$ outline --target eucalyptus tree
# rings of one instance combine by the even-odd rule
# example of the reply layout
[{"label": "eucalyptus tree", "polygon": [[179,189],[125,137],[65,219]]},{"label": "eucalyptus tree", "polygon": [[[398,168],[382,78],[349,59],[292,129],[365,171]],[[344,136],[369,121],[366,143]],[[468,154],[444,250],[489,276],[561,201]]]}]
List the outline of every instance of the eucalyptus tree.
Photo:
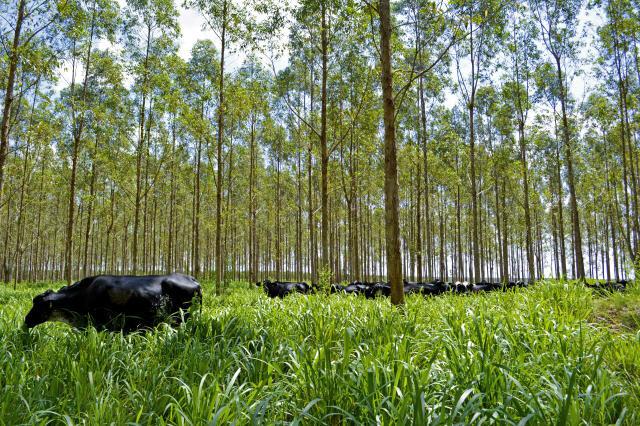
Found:
[{"label": "eucalyptus tree", "polygon": [[[4,145],[0,143],[0,160],[3,164],[0,168],[0,212],[0,227],[3,231],[0,241],[5,242],[0,254],[2,267],[0,273],[8,282],[15,267],[14,280],[21,278],[19,265],[28,246],[25,226],[29,216],[28,206],[32,204],[35,196],[29,184],[36,175],[36,169],[44,152],[43,143],[51,140],[42,133],[47,128],[56,133],[51,127],[57,120],[52,120],[51,107],[48,89],[55,80],[55,67],[59,64],[58,38],[53,30],[58,20],[57,10],[50,11],[26,2],[18,50],[13,52],[11,36],[15,36],[17,28],[11,27],[12,8],[6,8],[7,15],[0,14],[4,20],[0,21],[0,43],[5,47],[0,59],[0,84],[3,88],[6,124],[4,138]],[[11,245],[12,238],[16,244]]]},{"label": "eucalyptus tree", "polygon": [[339,106],[337,123],[336,124],[338,137],[336,141],[339,145],[340,163],[339,172],[342,191],[346,206],[346,212],[348,251],[347,257],[351,279],[356,280],[361,280],[361,261],[359,227],[360,219],[359,207],[361,194],[359,189],[361,185],[360,181],[362,157],[362,146],[369,140],[375,139],[375,125],[370,121],[378,116],[371,114],[367,115],[362,112],[374,109],[375,95],[375,84],[373,80],[373,72],[367,60],[354,51],[361,50],[363,46],[354,42],[350,47],[344,49],[343,61],[340,67],[340,76],[335,83]]},{"label": "eucalyptus tree", "polygon": [[507,80],[503,87],[503,95],[512,106],[517,127],[522,175],[524,217],[525,223],[525,243],[528,271],[528,276],[532,279],[536,276],[534,262],[530,198],[529,167],[527,159],[527,143],[525,133],[528,115],[533,105],[532,92],[534,81],[534,73],[539,61],[540,55],[536,44],[538,33],[536,26],[524,4],[514,3],[509,13],[509,24],[507,47],[509,62]]},{"label": "eucalyptus tree", "polygon": [[481,263],[479,239],[478,210],[478,197],[476,165],[476,142],[474,116],[476,105],[476,95],[480,81],[488,76],[491,57],[495,55],[498,46],[504,36],[503,32],[505,16],[503,2],[499,0],[456,0],[452,2],[459,12],[459,19],[464,22],[469,36],[455,46],[456,72],[460,91],[468,113],[470,183],[472,235],[473,280],[479,281],[481,277]]},{"label": "eucalyptus tree", "polygon": [[216,81],[219,74],[219,67],[217,62],[210,59],[217,57],[217,50],[212,41],[208,40],[197,41],[192,49],[190,58],[187,64],[186,75],[186,80],[183,86],[183,94],[188,101],[189,108],[185,109],[183,113],[192,135],[195,140],[195,149],[193,187],[193,192],[191,256],[192,262],[191,270],[197,277],[200,273],[200,247],[201,195],[203,145],[207,140],[211,131],[209,123],[208,111],[215,109],[214,100],[217,88]]},{"label": "eucalyptus tree", "polygon": [[633,124],[633,108],[638,115],[638,105],[633,100],[640,91],[639,39],[640,35],[639,15],[632,2],[627,0],[607,0],[594,2],[605,11],[605,22],[598,32],[604,71],[603,79],[607,80],[617,99],[620,147],[623,170],[624,215],[626,224],[623,234],[627,251],[634,260],[635,268],[640,264],[640,239],[639,198],[638,189],[640,178],[637,141],[638,133]]},{"label": "eucalyptus tree", "polygon": [[100,222],[96,220],[94,213],[97,207],[101,183],[110,177],[110,168],[113,164],[113,153],[119,150],[131,123],[130,119],[131,105],[129,101],[127,90],[124,85],[124,70],[117,57],[105,50],[97,50],[93,53],[92,66],[88,76],[88,90],[86,96],[86,102],[92,107],[87,119],[87,129],[89,133],[87,143],[87,156],[90,162],[89,195],[82,201],[85,212],[85,225],[81,271],[85,275],[89,275],[92,268],[98,266],[89,258],[90,250],[90,242],[94,232],[94,227]]},{"label": "eucalyptus tree", "polygon": [[[110,0],[76,1],[62,16],[64,22],[63,26],[65,34],[71,47],[71,81],[66,98],[70,114],[70,128],[72,140],[70,149],[71,153],[71,167],[69,183],[68,213],[67,218],[65,254],[65,281],[72,283],[74,218],[75,211],[77,170],[79,157],[81,152],[87,115],[90,111],[87,97],[90,90],[89,85],[89,80],[95,43],[103,37],[114,41],[118,15],[118,8],[116,3]],[[82,70],[84,74],[79,90],[76,80]]]},{"label": "eucalyptus tree", "polygon": [[[500,246],[502,242],[501,236],[507,233],[506,227],[502,226],[507,213],[505,209],[501,208],[501,197],[505,195],[502,190],[500,179],[505,173],[505,164],[501,161],[506,147],[505,139],[509,137],[513,129],[511,125],[511,113],[510,108],[504,108],[511,103],[505,100],[501,93],[493,85],[479,86],[476,96],[477,120],[477,136],[483,143],[487,150],[488,158],[483,170],[491,170],[490,176],[485,176],[491,183],[494,194],[493,200],[486,197],[488,205],[493,201],[493,215],[495,220],[494,224],[496,245]],[[508,272],[499,263],[500,278],[504,282],[508,281]],[[493,263],[489,261],[489,277],[493,276]],[[482,233],[490,226],[490,221],[487,217]],[[485,236],[483,240],[488,244],[493,240]],[[497,259],[502,258],[502,251],[498,249]],[[490,208],[484,208],[486,213]],[[483,263],[482,268],[486,267]]]},{"label": "eucalyptus tree", "polygon": [[[166,217],[167,236],[165,252],[165,272],[170,273],[174,272],[174,267],[176,263],[176,249],[177,231],[176,204],[178,189],[178,169],[182,160],[178,153],[180,148],[178,144],[180,129],[186,129],[188,125],[188,119],[192,111],[191,104],[186,101],[190,100],[186,93],[190,88],[184,88],[185,84],[190,84],[190,80],[187,76],[189,67],[181,57],[174,53],[168,57],[164,64],[163,71],[169,84],[161,87],[162,93],[160,98],[164,104],[164,109],[168,115],[167,122],[170,144],[166,149],[169,156],[169,165],[168,202],[169,206]],[[207,82],[201,82],[203,86]]]},{"label": "eucalyptus tree", "polygon": [[220,43],[218,60],[219,66],[219,71],[217,92],[218,96],[217,105],[217,143],[216,156],[217,166],[216,189],[216,240],[215,244],[216,262],[216,294],[220,294],[223,279],[224,259],[222,244],[222,213],[223,145],[225,130],[225,57],[232,45],[239,42],[245,37],[250,37],[250,22],[247,16],[248,12],[241,3],[233,0],[191,0],[184,2],[187,6],[197,8],[205,19],[206,27],[213,31],[218,38]]},{"label": "eucalyptus tree", "polygon": [[[449,49],[460,36],[453,31],[453,22],[444,2],[417,0],[410,0],[399,3],[399,12],[404,24],[399,28],[406,27],[402,38],[407,48],[404,60],[409,67],[404,73],[407,81],[404,85],[407,89],[415,84],[415,98],[410,100],[415,103],[417,117],[411,117],[419,125],[406,125],[408,131],[416,133],[416,141],[422,152],[422,164],[417,166],[422,174],[422,182],[417,181],[417,185],[424,184],[424,197],[426,254],[422,250],[422,220],[421,215],[422,191],[417,190],[416,229],[417,247],[416,257],[418,273],[418,281],[422,279],[422,262],[425,257],[427,278],[431,276],[432,241],[430,217],[431,213],[430,202],[430,185],[428,161],[428,147],[430,114],[435,105],[443,101],[444,88],[447,81],[447,73],[450,60]],[[396,95],[401,101],[407,92],[400,90]]]},{"label": "eucalyptus tree", "polygon": [[[312,280],[316,281],[318,277],[318,255],[316,231],[315,207],[314,174],[313,165],[316,154],[314,150],[314,140],[320,136],[316,126],[317,114],[314,109],[316,102],[314,59],[313,52],[309,52],[304,39],[296,33],[296,29],[294,25],[290,39],[291,57],[288,67],[276,74],[274,81],[273,91],[277,98],[284,102],[289,110],[297,119],[296,127],[302,132],[306,143],[306,202],[306,209],[308,240],[307,249],[310,275]],[[303,150],[301,145],[298,150]]]},{"label": "eucalyptus tree", "polygon": [[573,231],[573,248],[575,260],[576,277],[581,280],[585,279],[582,242],[575,181],[573,145],[575,141],[571,134],[569,119],[568,104],[569,99],[567,74],[564,63],[574,55],[576,47],[575,40],[577,25],[577,18],[582,6],[582,0],[530,0],[529,4],[540,26],[540,34],[545,47],[554,60],[558,93],[561,108],[562,120],[561,126],[564,145],[570,201],[572,227]]},{"label": "eucalyptus tree", "polygon": [[[589,162],[595,170],[594,180],[600,186],[599,191],[592,192],[603,194],[596,200],[603,218],[604,226],[601,227],[604,241],[602,245],[603,268],[605,272],[607,281],[611,279],[611,271],[610,252],[613,252],[613,265],[615,280],[619,279],[618,266],[618,253],[619,249],[617,245],[615,219],[618,215],[619,206],[615,196],[615,188],[620,182],[617,178],[614,165],[618,160],[618,150],[614,148],[618,133],[615,130],[616,115],[618,112],[606,93],[602,88],[589,96],[584,106],[585,123],[591,140],[592,150],[588,153],[594,156]],[[588,185],[593,185],[593,180]]]},{"label": "eucalyptus tree", "polygon": [[545,138],[547,145],[547,158],[554,160],[548,163],[554,167],[549,170],[551,191],[554,195],[555,206],[551,209],[553,231],[557,237],[559,249],[559,276],[563,279],[567,278],[567,269],[565,233],[564,195],[562,173],[560,141],[561,140],[558,122],[558,104],[560,96],[559,86],[553,64],[546,62],[542,62],[537,67],[534,73],[534,78],[536,85],[536,96],[538,100],[544,100],[551,110],[547,121],[553,122],[553,138]]},{"label": "eucalyptus tree", "polygon": [[[11,3],[16,9],[9,7],[0,15],[3,19],[0,25],[0,39],[7,55],[6,64],[6,75],[1,80],[6,82],[3,86],[3,97],[2,118],[0,124],[0,203],[2,199],[4,177],[4,169],[8,153],[10,128],[13,119],[16,84],[19,70],[24,56],[37,49],[44,39],[49,39],[47,44],[51,45],[56,35],[51,31],[60,20],[60,10],[68,7],[66,3],[49,0],[40,3],[27,0],[20,0]],[[49,68],[55,67],[55,61],[53,57],[45,65]]]},{"label": "eucalyptus tree", "polygon": [[135,274],[139,269],[139,230],[142,205],[147,193],[143,193],[143,176],[148,170],[142,171],[146,160],[145,148],[149,146],[149,139],[151,120],[150,116],[153,105],[152,93],[154,89],[152,85],[154,76],[158,70],[162,68],[161,64],[165,55],[174,48],[173,43],[180,31],[177,21],[178,13],[173,0],[133,0],[128,3],[124,12],[125,18],[123,33],[125,49],[135,80],[134,92],[138,97],[137,113],[138,119],[138,126],[136,146],[136,165],[135,206],[133,228],[131,260],[131,269]]},{"label": "eucalyptus tree", "polygon": [[[338,42],[337,35],[344,22],[351,19],[351,14],[345,12],[350,6],[355,11],[351,0],[345,2],[338,0],[325,1],[311,0],[305,0],[300,2],[297,8],[293,11],[294,21],[292,28],[292,46],[311,54],[314,60],[316,59],[314,53],[318,52],[320,65],[320,124],[319,128],[311,122],[307,122],[313,133],[317,136],[319,141],[321,180],[321,243],[320,261],[323,272],[327,272],[329,268],[329,211],[328,207],[329,199],[329,179],[328,168],[330,156],[337,146],[330,147],[328,140],[328,92],[327,85],[330,78],[331,68],[336,61],[333,51]],[[310,43],[313,49],[300,49],[300,43]],[[313,108],[313,100],[311,100],[311,108]]]},{"label": "eucalyptus tree", "polygon": [[[259,252],[258,215],[258,194],[260,185],[258,169],[261,165],[260,159],[260,142],[264,124],[268,115],[269,105],[269,91],[271,83],[268,74],[258,61],[256,57],[250,56],[238,71],[239,86],[243,92],[242,102],[248,109],[248,125],[249,165],[248,220],[249,226],[248,233],[248,252],[249,282],[255,282],[258,278]],[[298,200],[298,207],[302,210],[302,200]],[[301,264],[297,267],[301,271]]]},{"label": "eucalyptus tree", "polygon": [[397,166],[396,129],[395,121],[396,109],[393,88],[392,59],[391,41],[393,36],[390,0],[380,0],[378,4],[378,10],[380,21],[380,55],[384,132],[384,173],[385,227],[387,274],[391,289],[391,303],[395,305],[404,305],[404,296],[402,278],[402,265],[400,249],[399,204]]}]

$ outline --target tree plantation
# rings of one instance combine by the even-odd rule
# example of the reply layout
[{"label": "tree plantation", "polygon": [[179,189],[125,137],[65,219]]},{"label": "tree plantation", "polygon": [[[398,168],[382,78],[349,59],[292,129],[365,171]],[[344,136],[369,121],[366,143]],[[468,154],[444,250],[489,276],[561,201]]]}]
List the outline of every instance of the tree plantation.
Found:
[{"label": "tree plantation", "polygon": [[[148,274],[180,271],[215,283],[219,294],[231,280],[288,279],[331,282],[381,279],[504,281],[545,277],[612,280],[633,277],[640,258],[640,21],[638,0],[468,0],[430,1],[303,0],[292,2],[225,0],[0,0],[2,121],[0,139],[0,279],[7,283],[50,280],[70,281],[95,274]],[[184,44],[201,23],[210,38]],[[196,25],[184,19],[186,12],[199,18]]]}]

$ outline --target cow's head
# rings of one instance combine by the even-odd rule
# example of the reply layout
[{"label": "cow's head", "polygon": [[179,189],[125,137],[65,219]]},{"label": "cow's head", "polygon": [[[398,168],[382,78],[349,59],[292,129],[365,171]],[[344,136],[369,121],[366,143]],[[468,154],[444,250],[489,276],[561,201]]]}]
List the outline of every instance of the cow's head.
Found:
[{"label": "cow's head", "polygon": [[33,299],[33,306],[26,316],[24,323],[27,328],[31,328],[36,326],[49,320],[53,312],[53,305],[55,294],[52,290],[49,290],[37,296]]}]

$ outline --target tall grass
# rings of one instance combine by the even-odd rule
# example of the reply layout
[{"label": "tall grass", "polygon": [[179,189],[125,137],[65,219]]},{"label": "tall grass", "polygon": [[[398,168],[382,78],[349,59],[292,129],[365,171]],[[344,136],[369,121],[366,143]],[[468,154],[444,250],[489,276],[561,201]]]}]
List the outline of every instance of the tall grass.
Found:
[{"label": "tall grass", "polygon": [[[164,326],[143,334],[98,333],[94,330],[76,331],[63,324],[45,324],[25,333],[19,328],[35,294],[43,290],[44,286],[20,286],[18,291],[0,288],[0,423],[13,425],[54,423],[73,424],[269,424],[481,424],[640,424],[640,335],[636,329],[616,329],[593,319],[594,302],[600,297],[576,285],[547,282],[528,289],[479,295],[448,295],[435,298],[409,297],[404,311],[390,307],[388,299],[367,300],[346,295],[295,295],[282,300],[269,300],[260,290],[238,283],[223,297],[215,298],[207,282],[203,310],[177,330]],[[639,298],[637,289],[616,298]]]}]

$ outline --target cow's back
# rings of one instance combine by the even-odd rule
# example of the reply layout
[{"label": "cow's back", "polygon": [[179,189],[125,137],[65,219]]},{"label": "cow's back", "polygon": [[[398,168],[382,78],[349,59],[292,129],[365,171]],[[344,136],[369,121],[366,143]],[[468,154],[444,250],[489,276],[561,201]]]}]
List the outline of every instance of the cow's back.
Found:
[{"label": "cow's back", "polygon": [[179,308],[188,309],[194,296],[201,296],[200,286],[193,278],[180,274],[172,274],[171,275],[125,276],[103,275],[94,277],[92,282],[83,290],[88,312],[96,318],[108,317],[113,313],[139,318],[145,322],[155,322],[157,318],[167,314],[175,313]]}]

